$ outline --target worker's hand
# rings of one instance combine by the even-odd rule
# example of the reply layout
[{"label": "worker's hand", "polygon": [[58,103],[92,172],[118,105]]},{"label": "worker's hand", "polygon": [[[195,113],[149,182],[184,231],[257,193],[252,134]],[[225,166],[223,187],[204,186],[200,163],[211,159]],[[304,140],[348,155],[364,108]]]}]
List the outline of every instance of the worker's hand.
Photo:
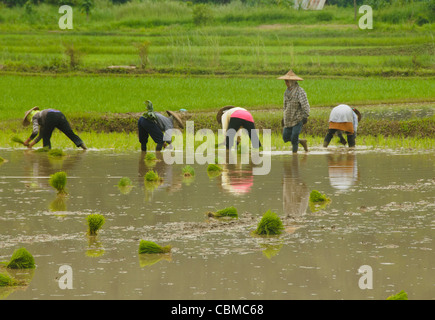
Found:
[{"label": "worker's hand", "polygon": [[25,146],[29,146],[30,139],[28,139],[24,141],[23,144]]}]

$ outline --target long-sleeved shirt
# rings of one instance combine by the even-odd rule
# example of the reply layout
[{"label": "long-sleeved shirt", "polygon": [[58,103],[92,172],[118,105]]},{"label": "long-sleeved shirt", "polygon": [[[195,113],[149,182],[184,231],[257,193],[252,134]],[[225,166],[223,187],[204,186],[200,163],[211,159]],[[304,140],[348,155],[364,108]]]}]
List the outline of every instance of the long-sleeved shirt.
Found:
[{"label": "long-sleeved shirt", "polygon": [[310,108],[306,93],[303,88],[300,87],[298,83],[296,83],[286,90],[284,94],[283,108],[284,118],[284,127],[293,127],[301,121],[309,116]]},{"label": "long-sleeved shirt", "polygon": [[34,141],[35,144],[40,141],[42,137],[38,134],[40,130],[40,127],[42,127],[46,125],[46,118],[48,113],[51,112],[60,112],[60,111],[53,109],[46,109],[36,113],[32,118],[32,133],[30,137],[30,140],[32,140],[38,135],[38,136]]}]

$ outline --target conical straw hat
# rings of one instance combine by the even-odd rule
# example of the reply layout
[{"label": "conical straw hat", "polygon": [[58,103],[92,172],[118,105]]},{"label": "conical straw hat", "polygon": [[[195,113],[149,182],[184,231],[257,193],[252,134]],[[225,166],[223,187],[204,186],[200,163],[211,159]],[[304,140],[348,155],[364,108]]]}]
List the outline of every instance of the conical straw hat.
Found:
[{"label": "conical straw hat", "polygon": [[220,109],[219,110],[216,117],[217,121],[220,125],[221,121],[221,119],[224,112],[225,111],[226,111],[230,109],[235,108],[235,106],[225,106]]},{"label": "conical straw hat", "polygon": [[180,117],[175,113],[171,111],[166,111],[168,115],[172,117],[179,125],[182,129],[184,129],[184,125]]},{"label": "conical straw hat", "polygon": [[298,76],[291,70],[290,71],[285,74],[285,75],[278,78],[276,79],[285,80],[290,80],[303,81],[303,79]]},{"label": "conical straw hat", "polygon": [[22,122],[23,126],[27,126],[31,123],[30,122],[27,118],[30,113],[35,110],[39,110],[39,107],[36,106],[26,112]]}]

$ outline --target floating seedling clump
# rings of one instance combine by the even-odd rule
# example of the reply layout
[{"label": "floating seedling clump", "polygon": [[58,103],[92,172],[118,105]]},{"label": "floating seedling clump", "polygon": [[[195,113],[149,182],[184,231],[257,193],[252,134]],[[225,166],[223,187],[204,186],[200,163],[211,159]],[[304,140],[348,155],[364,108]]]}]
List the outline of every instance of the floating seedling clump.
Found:
[{"label": "floating seedling clump", "polygon": [[312,212],[315,212],[325,208],[331,201],[332,200],[325,195],[316,190],[312,190],[310,194],[309,203],[310,208]]},{"label": "floating seedling clump", "polygon": [[157,159],[156,155],[153,153],[147,153],[145,156],[145,161],[156,161]]},{"label": "floating seedling clump", "polygon": [[322,194],[318,191],[316,190],[312,190],[310,194],[310,196],[309,200],[312,202],[321,202],[330,201],[330,200],[326,195]]},{"label": "floating seedling clump", "polygon": [[139,254],[159,254],[168,253],[170,252],[172,247],[170,245],[164,246],[163,247],[151,241],[143,240],[141,240],[139,246]]},{"label": "floating seedling clump", "polygon": [[6,267],[12,269],[31,269],[35,268],[35,262],[33,257],[25,248],[21,248],[16,250],[15,250],[10,260],[7,264]]},{"label": "floating seedling clump", "polygon": [[96,236],[100,228],[104,225],[105,221],[105,219],[103,215],[99,214],[91,214],[87,216],[88,230],[88,234],[91,236]]},{"label": "floating seedling clump", "polygon": [[388,300],[408,300],[408,298],[407,293],[403,290],[398,293],[394,295],[389,296],[387,299]]},{"label": "floating seedling clump", "polygon": [[145,175],[145,180],[149,182],[156,182],[161,180],[160,175],[159,177],[158,173],[153,170],[149,170]]},{"label": "floating seedling clump", "polygon": [[187,166],[183,167],[182,172],[184,177],[191,177],[195,176],[195,172],[194,168],[189,165],[185,165]]},{"label": "floating seedling clump", "polygon": [[216,177],[220,175],[223,169],[222,168],[222,167],[216,164],[209,164],[207,168],[207,173],[210,178],[212,178]]},{"label": "floating seedling clump", "polygon": [[66,155],[64,151],[60,149],[51,149],[48,151],[48,155],[52,157],[59,157],[59,158],[64,156]]},{"label": "floating seedling clump", "polygon": [[0,287],[12,286],[16,286],[17,285],[17,281],[11,277],[6,274],[0,273]]},{"label": "floating seedling clump", "polygon": [[132,185],[132,183],[131,179],[127,177],[124,177],[120,179],[118,183],[118,187],[122,188],[124,187],[128,187]]},{"label": "floating seedling clump", "polygon": [[61,171],[62,172],[58,172],[52,175],[50,175],[50,179],[49,181],[50,185],[58,191],[58,194],[62,195],[63,194],[67,194],[66,189],[65,190],[67,179],[67,175],[65,172]]},{"label": "floating seedling clump", "polygon": [[259,223],[258,224],[257,228],[254,232],[255,234],[260,235],[277,235],[281,234],[284,229],[283,223],[276,213],[272,212],[273,211],[268,210],[263,216]]},{"label": "floating seedling clump", "polygon": [[238,215],[237,210],[235,207],[231,206],[232,207],[225,208],[220,210],[216,212],[207,212],[207,215],[210,217],[218,218],[225,217],[234,218],[238,218]]}]

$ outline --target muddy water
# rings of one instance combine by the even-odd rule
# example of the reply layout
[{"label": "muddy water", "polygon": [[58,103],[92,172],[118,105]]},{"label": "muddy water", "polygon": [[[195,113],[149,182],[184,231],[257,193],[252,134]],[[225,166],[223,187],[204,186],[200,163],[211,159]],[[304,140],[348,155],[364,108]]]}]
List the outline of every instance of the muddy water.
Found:
[{"label": "muddy water", "polygon": [[[0,298],[8,299],[383,299],[402,290],[406,291],[410,299],[434,299],[435,265],[433,240],[435,201],[434,154],[394,154],[359,151],[341,152],[331,149],[329,153],[317,152],[293,157],[288,154],[273,155],[271,172],[264,176],[253,176],[251,165],[228,165],[221,176],[209,178],[205,166],[193,165],[197,173],[193,180],[184,179],[181,174],[182,165],[167,165],[162,161],[150,165],[163,177],[163,183],[156,187],[144,183],[144,175],[149,169],[139,153],[118,154],[98,151],[78,152],[70,151],[64,160],[54,160],[43,154],[3,150],[0,155],[9,161],[0,166],[0,261],[8,260],[15,248],[25,247],[34,255],[37,267],[31,274],[23,274],[31,280],[28,286],[14,290],[0,289]],[[286,227],[286,232],[276,237],[254,237],[251,233],[264,212],[270,209],[278,213]],[[162,245],[172,244],[172,254],[145,258],[137,254],[140,239],[152,240]],[[48,183],[49,175],[62,169],[68,173],[67,198],[59,198]],[[106,222],[96,239],[86,236],[86,216],[91,213],[102,213],[106,218]],[[240,219],[223,221],[207,218],[204,213],[232,205],[238,209]],[[313,188],[328,195],[332,201],[325,207],[311,207],[307,198]],[[372,268],[372,289],[360,289],[358,269],[365,264]],[[72,289],[61,289],[59,268],[66,265],[72,269]],[[116,187],[120,177],[129,176],[135,186],[130,190],[121,190]]]}]

